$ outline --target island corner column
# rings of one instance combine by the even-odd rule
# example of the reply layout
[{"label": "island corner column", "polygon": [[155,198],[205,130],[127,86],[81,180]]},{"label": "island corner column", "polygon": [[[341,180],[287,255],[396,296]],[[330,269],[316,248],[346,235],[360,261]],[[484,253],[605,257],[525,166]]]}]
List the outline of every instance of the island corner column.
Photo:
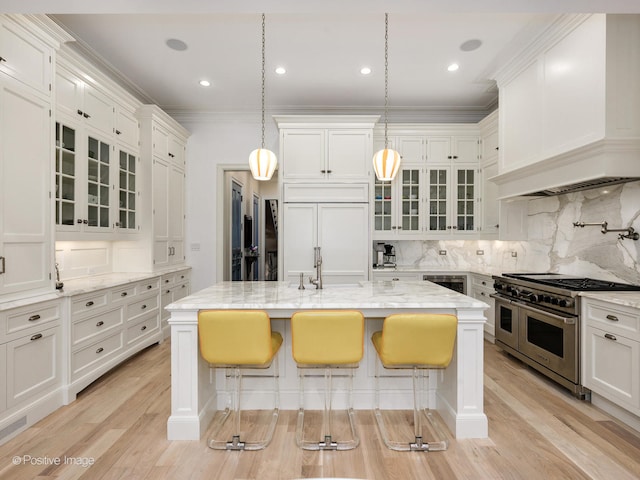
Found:
[{"label": "island corner column", "polygon": [[484,324],[486,320],[483,310],[477,309],[465,309],[459,308],[455,311],[458,318],[457,337],[452,361],[443,375],[438,375],[437,389],[436,393],[437,401],[437,410],[453,434],[455,438],[488,438],[488,420],[484,411]]},{"label": "island corner column", "polygon": [[215,414],[215,408],[209,408],[210,403],[215,401],[214,390],[214,385],[210,380],[209,366],[202,358],[199,353],[198,332],[198,310],[172,310],[169,322],[171,329],[171,414],[167,422],[167,440],[199,440]]}]

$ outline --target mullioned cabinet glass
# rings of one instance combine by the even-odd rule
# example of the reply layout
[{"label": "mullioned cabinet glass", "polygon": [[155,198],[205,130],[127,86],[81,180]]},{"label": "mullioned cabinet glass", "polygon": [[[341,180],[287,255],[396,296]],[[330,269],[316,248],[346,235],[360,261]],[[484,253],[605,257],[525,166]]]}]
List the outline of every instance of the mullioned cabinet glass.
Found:
[{"label": "mullioned cabinet glass", "polygon": [[110,180],[110,145],[90,136],[88,140],[87,163],[88,167],[87,184],[87,202],[88,226],[93,227],[101,227],[108,228],[110,224],[109,212],[110,198],[109,200]]},{"label": "mullioned cabinet glass", "polygon": [[122,229],[127,229],[131,230],[136,228],[136,156],[120,149],[119,156],[119,217],[116,226]]},{"label": "mullioned cabinet glass", "polygon": [[76,195],[77,160],[76,157],[76,130],[58,122],[56,124],[56,145],[55,149],[56,163],[56,225],[75,225]]}]

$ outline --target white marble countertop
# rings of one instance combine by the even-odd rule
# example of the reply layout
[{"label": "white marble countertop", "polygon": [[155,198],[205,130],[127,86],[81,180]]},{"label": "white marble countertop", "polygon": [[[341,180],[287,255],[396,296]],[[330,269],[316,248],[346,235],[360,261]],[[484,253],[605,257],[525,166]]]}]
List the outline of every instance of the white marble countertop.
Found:
[{"label": "white marble countertop", "polygon": [[591,298],[634,308],[640,308],[640,292],[583,292],[579,295],[586,298]]},{"label": "white marble countertop", "polygon": [[90,292],[106,288],[110,288],[133,282],[140,281],[191,268],[187,266],[182,266],[156,272],[133,272],[111,273],[73,279],[63,281],[64,285],[63,289],[57,292],[59,296],[72,296]]},{"label": "white marble countertop", "polygon": [[320,290],[307,287],[303,290],[299,290],[296,285],[280,282],[221,282],[195,293],[169,305],[167,309],[171,311],[209,309],[258,309],[271,310],[328,309],[392,310],[405,309],[419,310],[426,309],[487,309],[488,304],[430,282],[418,281],[395,282],[389,281],[361,282],[356,285],[326,285]]}]

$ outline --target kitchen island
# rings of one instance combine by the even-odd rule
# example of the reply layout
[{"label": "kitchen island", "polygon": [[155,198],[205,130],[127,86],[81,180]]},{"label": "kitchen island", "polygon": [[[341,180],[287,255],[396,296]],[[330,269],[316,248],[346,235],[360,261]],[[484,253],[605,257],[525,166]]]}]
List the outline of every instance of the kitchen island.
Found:
[{"label": "kitchen island", "polygon": [[[169,305],[171,333],[172,405],[167,425],[168,440],[199,440],[205,431],[217,409],[223,406],[222,400],[216,397],[216,387],[224,381],[223,371],[212,377],[209,366],[199,354],[197,321],[199,309],[264,309],[272,319],[272,330],[282,332],[284,343],[278,354],[280,366],[280,409],[295,411],[298,407],[298,382],[296,365],[291,356],[290,317],[295,311],[313,309],[358,309],[365,315],[365,355],[356,372],[354,383],[354,409],[372,409],[374,396],[374,370],[376,354],[370,340],[372,333],[381,329],[384,317],[392,313],[415,312],[448,313],[458,316],[458,329],[453,360],[447,368],[428,378],[428,396],[455,438],[486,438],[488,434],[487,418],[483,410],[483,332],[485,303],[427,281],[403,282],[379,281],[348,285],[326,285],[320,291],[309,285],[303,290],[284,282],[221,282]],[[412,408],[410,371],[386,371],[381,397],[383,408]],[[273,400],[259,382],[248,398],[243,397],[243,409],[267,408]],[[340,409],[340,399],[334,403]]]}]

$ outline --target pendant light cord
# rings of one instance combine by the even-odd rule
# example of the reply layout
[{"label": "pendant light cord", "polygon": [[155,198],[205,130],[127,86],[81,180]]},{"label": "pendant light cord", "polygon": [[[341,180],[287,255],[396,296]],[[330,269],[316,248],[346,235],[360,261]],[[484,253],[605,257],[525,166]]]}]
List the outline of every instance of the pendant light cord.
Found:
[{"label": "pendant light cord", "polygon": [[384,115],[384,125],[385,149],[389,148],[388,147],[388,119],[387,121],[388,113],[388,13],[385,13],[385,92]]},{"label": "pendant light cord", "polygon": [[265,144],[265,15],[263,12],[262,17],[262,72],[261,70],[262,78],[261,104],[262,118],[262,147],[264,150]]}]

